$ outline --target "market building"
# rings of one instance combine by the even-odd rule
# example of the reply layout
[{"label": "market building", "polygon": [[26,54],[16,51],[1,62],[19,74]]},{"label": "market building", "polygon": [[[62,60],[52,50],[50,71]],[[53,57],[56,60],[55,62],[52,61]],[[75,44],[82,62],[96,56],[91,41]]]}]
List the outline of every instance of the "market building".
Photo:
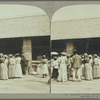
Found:
[{"label": "market building", "polygon": [[10,53],[14,54],[16,53],[25,54],[26,58],[29,60],[35,60],[38,58],[36,57],[45,53],[47,53],[47,55],[49,55],[50,47],[50,21],[48,16],[43,10],[38,7],[25,5],[9,4],[1,4],[0,7],[0,52],[6,54],[10,54]]},{"label": "market building", "polygon": [[81,54],[86,52],[89,53],[93,54],[94,53],[100,53],[100,45],[99,47],[100,41],[100,15],[99,8],[100,10],[100,5],[96,5],[90,4],[91,5],[86,4],[88,5],[74,5],[66,6],[56,11],[52,18],[51,25],[51,33],[52,47],[52,51],[59,51],[57,52],[65,51],[69,53],[70,53],[72,49],[72,53],[75,49],[76,50]]}]

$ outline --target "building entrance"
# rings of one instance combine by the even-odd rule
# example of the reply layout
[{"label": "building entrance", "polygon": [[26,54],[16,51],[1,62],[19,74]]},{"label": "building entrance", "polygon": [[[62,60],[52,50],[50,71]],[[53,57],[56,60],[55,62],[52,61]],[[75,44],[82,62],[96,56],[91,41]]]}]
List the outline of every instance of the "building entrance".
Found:
[{"label": "building entrance", "polygon": [[52,41],[52,51],[63,52],[61,51],[66,51],[66,49],[67,45],[69,46],[69,49],[70,47],[69,43],[70,44],[74,44],[72,45],[71,46],[73,46],[75,47],[72,47],[76,49],[78,54],[82,54],[86,53],[91,54],[100,54],[100,38],[86,38],[84,39],[72,39],[60,40],[56,40]]},{"label": "building entrance", "polygon": [[20,53],[21,55],[22,51],[22,42],[23,44],[22,38],[10,38],[8,39],[0,39],[0,53],[7,54],[13,54]]}]

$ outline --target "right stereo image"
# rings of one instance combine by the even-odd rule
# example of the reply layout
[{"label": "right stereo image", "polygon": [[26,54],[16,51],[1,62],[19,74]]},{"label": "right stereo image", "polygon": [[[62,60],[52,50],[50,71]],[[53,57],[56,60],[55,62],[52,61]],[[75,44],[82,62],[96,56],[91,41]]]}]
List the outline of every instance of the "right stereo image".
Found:
[{"label": "right stereo image", "polygon": [[65,6],[57,10],[52,17],[51,22],[51,93],[100,93],[100,14],[99,9],[100,11],[100,5],[89,4],[85,5],[75,5]]}]

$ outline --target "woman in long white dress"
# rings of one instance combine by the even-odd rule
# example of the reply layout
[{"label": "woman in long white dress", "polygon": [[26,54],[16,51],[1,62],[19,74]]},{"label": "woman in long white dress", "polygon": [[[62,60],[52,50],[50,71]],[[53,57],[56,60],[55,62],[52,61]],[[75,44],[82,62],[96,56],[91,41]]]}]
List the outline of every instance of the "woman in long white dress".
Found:
[{"label": "woman in long white dress", "polygon": [[60,59],[59,57],[60,68],[59,69],[58,82],[66,82],[67,80],[67,64],[66,66],[67,61],[67,57],[65,56],[66,54],[62,52],[61,55]]},{"label": "woman in long white dress", "polygon": [[9,58],[10,56],[9,61],[8,74],[9,78],[11,79],[15,77],[15,59],[13,58],[13,54],[12,56],[10,53]]},{"label": "woman in long white dress", "polygon": [[93,78],[96,79],[98,78],[99,74],[98,70],[99,68],[99,61],[97,55],[95,53],[94,57],[94,61],[93,70]]},{"label": "woman in long white dress", "polygon": [[22,76],[21,61],[21,58],[19,54],[16,54],[15,59],[15,77],[17,78],[21,78]]},{"label": "woman in long white dress", "polygon": [[1,60],[0,69],[0,79],[3,80],[7,80],[8,78],[8,71],[7,66],[5,62],[5,58],[3,56],[0,60]]},{"label": "woman in long white dress", "polygon": [[92,72],[92,66],[90,62],[91,62],[91,58],[90,60],[89,57],[87,57],[86,62],[84,67],[85,69],[85,79],[88,80],[92,80],[93,79]]},{"label": "woman in long white dress", "polygon": [[5,63],[8,67],[8,56],[6,55],[4,55],[5,61]]},{"label": "woman in long white dress", "polygon": [[43,55],[42,63],[43,73],[43,78],[44,78],[49,74],[48,67],[48,58],[47,60],[46,55]]},{"label": "woman in long white dress", "polygon": [[100,57],[98,57],[98,62],[99,66],[97,68],[97,78],[100,78]]}]

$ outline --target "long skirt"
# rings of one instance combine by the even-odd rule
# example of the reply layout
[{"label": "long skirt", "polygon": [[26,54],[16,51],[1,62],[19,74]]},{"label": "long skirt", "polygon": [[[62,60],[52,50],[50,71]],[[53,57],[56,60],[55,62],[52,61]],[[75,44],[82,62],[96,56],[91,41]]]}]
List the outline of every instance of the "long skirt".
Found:
[{"label": "long skirt", "polygon": [[93,78],[97,78],[97,70],[99,65],[94,65],[93,68]]},{"label": "long skirt", "polygon": [[59,74],[58,77],[58,81],[65,82],[67,81],[67,68],[66,64],[60,64]]},{"label": "long skirt", "polygon": [[82,77],[86,76],[84,75],[85,73],[84,69],[85,71],[84,64],[82,64],[81,67],[81,77]]},{"label": "long skirt", "polygon": [[88,80],[92,80],[93,79],[92,72],[92,66],[89,64],[85,64],[84,70],[85,72],[85,79]]},{"label": "long skirt", "polygon": [[9,79],[8,78],[8,72],[7,65],[5,63],[1,63],[0,68],[0,79],[5,80]]},{"label": "long skirt", "polygon": [[43,74],[49,75],[47,74],[49,74],[48,69],[48,65],[47,64],[43,64]]},{"label": "long skirt", "polygon": [[15,77],[22,77],[22,73],[21,64],[15,64]]},{"label": "long skirt", "polygon": [[67,72],[68,78],[71,77],[71,68],[67,68]]},{"label": "long skirt", "polygon": [[100,65],[98,66],[97,67],[97,78],[100,78]]},{"label": "long skirt", "polygon": [[8,77],[11,78],[15,77],[15,65],[14,64],[10,64],[9,66],[8,73]]}]

